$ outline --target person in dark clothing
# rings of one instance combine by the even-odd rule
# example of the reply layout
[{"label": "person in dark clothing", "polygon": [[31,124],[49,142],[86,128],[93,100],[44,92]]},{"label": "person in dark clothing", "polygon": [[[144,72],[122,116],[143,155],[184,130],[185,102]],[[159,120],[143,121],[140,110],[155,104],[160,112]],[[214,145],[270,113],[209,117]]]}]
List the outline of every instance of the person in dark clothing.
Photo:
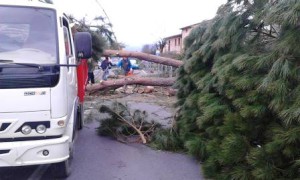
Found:
[{"label": "person in dark clothing", "polygon": [[88,82],[91,82],[89,83],[94,84],[95,83],[94,72],[95,68],[94,63],[92,58],[91,58],[89,59],[88,60]]},{"label": "person in dark clothing", "polygon": [[102,80],[106,81],[109,75],[109,70],[111,66],[115,66],[108,60],[110,59],[106,56],[104,61],[102,61],[101,66],[100,66],[103,71],[102,78]]}]

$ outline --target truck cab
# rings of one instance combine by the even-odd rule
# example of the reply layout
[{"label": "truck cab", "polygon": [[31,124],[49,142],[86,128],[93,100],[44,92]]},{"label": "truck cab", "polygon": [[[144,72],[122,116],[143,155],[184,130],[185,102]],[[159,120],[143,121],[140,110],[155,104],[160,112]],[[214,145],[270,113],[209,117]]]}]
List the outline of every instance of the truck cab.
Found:
[{"label": "truck cab", "polygon": [[53,3],[48,3],[38,0],[0,0],[0,36],[0,167],[35,165],[46,164],[53,164],[53,168],[57,176],[62,177],[68,176],[70,172],[70,162],[73,152],[73,146],[76,135],[76,131],[82,127],[82,123],[83,103],[78,94],[79,88],[83,88],[82,85],[78,85],[78,77],[81,77],[78,67],[86,59],[91,57],[91,37],[89,33],[77,33],[73,35],[68,17],[57,7]]}]

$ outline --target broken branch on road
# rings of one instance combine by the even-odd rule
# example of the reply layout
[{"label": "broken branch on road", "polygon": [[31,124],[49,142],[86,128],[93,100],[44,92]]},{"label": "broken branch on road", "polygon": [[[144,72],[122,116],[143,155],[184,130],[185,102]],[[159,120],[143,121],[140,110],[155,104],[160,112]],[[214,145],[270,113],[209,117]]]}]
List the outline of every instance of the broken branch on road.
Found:
[{"label": "broken branch on road", "polygon": [[137,141],[141,140],[143,144],[146,144],[156,130],[162,126],[154,121],[147,120],[147,112],[138,110],[135,110],[132,114],[128,109],[126,105],[116,102],[110,107],[105,105],[101,106],[99,110],[102,113],[108,113],[109,117],[101,121],[98,129],[98,134],[100,135],[113,137],[122,142],[131,142],[132,137],[138,135],[139,137]]}]

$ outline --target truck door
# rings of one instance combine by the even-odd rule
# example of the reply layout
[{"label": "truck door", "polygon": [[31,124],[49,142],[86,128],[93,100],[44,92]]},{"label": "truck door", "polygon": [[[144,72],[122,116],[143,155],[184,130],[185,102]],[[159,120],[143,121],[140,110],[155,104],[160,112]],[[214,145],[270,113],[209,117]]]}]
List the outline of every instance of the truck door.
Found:
[{"label": "truck door", "polygon": [[[68,112],[72,112],[73,109],[75,104],[76,104],[77,92],[77,82],[76,67],[72,66],[68,66],[67,79],[67,85],[68,105]],[[73,43],[72,44],[71,30],[69,26],[69,24],[66,18],[63,18],[63,27],[64,35],[65,51],[65,55],[66,61],[68,65],[75,65],[76,63],[76,59],[75,57]]]}]

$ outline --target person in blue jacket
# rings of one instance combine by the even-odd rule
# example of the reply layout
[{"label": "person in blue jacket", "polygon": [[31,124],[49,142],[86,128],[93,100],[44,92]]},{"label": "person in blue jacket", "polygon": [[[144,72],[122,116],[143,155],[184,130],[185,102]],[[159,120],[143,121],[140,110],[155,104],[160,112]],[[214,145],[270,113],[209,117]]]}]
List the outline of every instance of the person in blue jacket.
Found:
[{"label": "person in blue jacket", "polygon": [[132,67],[132,65],[129,59],[127,58],[129,57],[123,57],[121,61],[119,61],[118,66],[119,68],[120,66],[122,70],[122,74],[126,76],[128,75]]}]

